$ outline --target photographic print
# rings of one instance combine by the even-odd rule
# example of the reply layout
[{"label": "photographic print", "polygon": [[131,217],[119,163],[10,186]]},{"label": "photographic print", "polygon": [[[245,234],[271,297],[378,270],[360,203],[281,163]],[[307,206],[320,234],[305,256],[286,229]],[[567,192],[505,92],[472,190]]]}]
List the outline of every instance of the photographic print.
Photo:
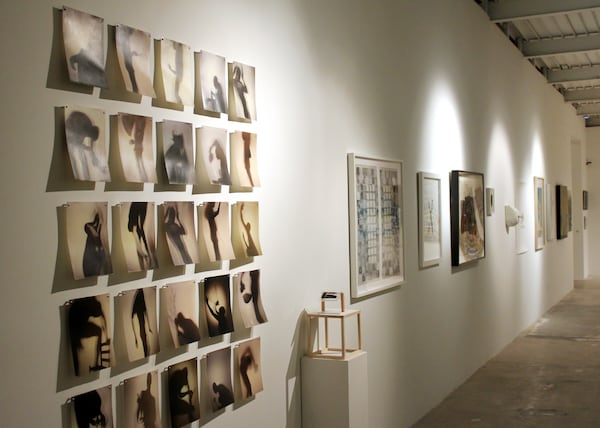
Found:
[{"label": "photographic print", "polygon": [[231,166],[232,174],[232,183],[237,186],[247,188],[260,187],[260,182],[258,173],[257,150],[257,135],[252,133],[236,131],[230,134]]},{"label": "photographic print", "polygon": [[441,189],[441,180],[438,175],[422,172],[418,172],[418,187],[419,203],[418,207],[419,223],[419,259],[421,268],[438,265],[441,257],[441,216],[440,211]]},{"label": "photographic print", "polygon": [[229,119],[247,122],[257,119],[256,110],[255,79],[255,68],[238,62],[228,63],[229,81],[229,102],[228,106],[229,114]]},{"label": "photographic print", "polygon": [[129,182],[136,182],[143,183],[148,182],[157,183],[155,156],[153,143],[152,118],[148,117],[124,113],[118,113],[118,137],[119,151],[125,179]]},{"label": "photographic print", "polygon": [[166,101],[188,106],[194,106],[194,75],[193,66],[194,62],[192,49],[187,45],[167,39],[163,39],[160,44],[161,48],[161,67]]},{"label": "photographic print", "polygon": [[546,235],[547,241],[551,241],[556,239],[556,233],[557,229],[556,222],[556,193],[555,188],[552,184],[548,183],[546,185]]},{"label": "photographic print", "polygon": [[232,241],[236,258],[247,258],[262,255],[262,251],[259,240],[259,209],[258,202],[238,202],[232,206]]},{"label": "photographic print", "polygon": [[262,302],[260,290],[260,270],[253,270],[251,271],[246,271],[234,276],[234,288],[237,299],[237,306],[241,315],[245,328],[264,323],[268,321]]},{"label": "photographic print", "polygon": [[222,275],[220,276],[205,278],[204,283],[205,311],[208,328],[209,336],[212,337],[225,334],[233,331],[233,323],[230,300],[230,275]]},{"label": "photographic print", "polygon": [[153,60],[152,39],[150,34],[146,32],[124,25],[116,25],[116,50],[120,68],[125,84],[126,89],[131,92],[152,97],[156,97],[153,82],[154,77],[152,71]]},{"label": "photographic print", "polygon": [[110,335],[111,331],[109,320],[110,312],[110,306],[109,294],[80,298],[68,302],[68,329],[75,376],[83,376],[110,367],[112,362],[111,341]]},{"label": "photographic print", "polygon": [[136,361],[154,355],[160,351],[158,330],[157,315],[156,287],[148,287],[128,291],[119,296],[119,308],[123,312],[119,314],[123,336],[126,342],[128,358],[130,362]]},{"label": "photographic print", "polygon": [[158,264],[156,251],[155,228],[155,204],[152,202],[125,202],[120,207],[120,221],[122,244],[126,260],[127,268],[128,272],[135,272],[151,270],[157,268]]},{"label": "photographic print", "polygon": [[64,110],[65,116],[65,133],[68,151],[73,173],[75,179],[85,181],[99,181],[106,182],[110,181],[110,173],[108,167],[105,140],[105,113],[101,110],[71,106],[66,106]]},{"label": "photographic print", "polygon": [[237,368],[242,389],[241,394],[244,399],[250,398],[263,390],[262,372],[261,368],[260,349],[260,337],[259,337],[242,342],[240,342],[236,350]]},{"label": "photographic print", "polygon": [[567,187],[563,185],[556,185],[556,211],[557,239],[564,239],[568,237],[569,227],[569,192]]},{"label": "photographic print", "polygon": [[234,259],[235,257],[231,241],[231,236],[229,226],[229,204],[226,202],[208,202],[200,206],[200,213],[199,217],[201,234],[211,262]]},{"label": "photographic print", "polygon": [[104,275],[112,273],[112,266],[108,243],[107,202],[96,203],[79,202],[66,205],[67,241],[74,279],[79,279]]},{"label": "photographic print", "polygon": [[540,177],[534,177],[534,214],[535,224],[534,228],[535,232],[535,251],[544,249],[546,232],[545,219],[545,192],[544,179]]},{"label": "photographic print", "polygon": [[199,404],[199,394],[198,385],[199,383],[197,365],[197,359],[194,358],[168,367],[168,395],[171,420],[171,428],[181,427],[199,419],[200,415]]},{"label": "photographic print", "polygon": [[162,124],[163,147],[165,163],[169,183],[174,184],[193,184],[195,180],[195,173],[193,159],[193,132],[191,123],[164,120]]},{"label": "photographic print", "polygon": [[231,181],[229,172],[227,150],[227,130],[203,126],[197,130],[197,165],[203,165],[210,184],[223,185],[230,185]]},{"label": "photographic print", "polygon": [[185,282],[174,283],[160,289],[161,306],[167,309],[161,313],[166,313],[172,340],[175,348],[201,340],[198,325],[199,317],[199,313],[197,291],[197,285],[192,281],[183,281]]},{"label": "photographic print", "polygon": [[450,188],[451,202],[451,233],[452,265],[457,266],[485,257],[485,229],[484,206],[484,177],[482,173],[462,171],[452,171]]},{"label": "photographic print", "polygon": [[402,188],[402,162],[363,157],[350,153],[348,157],[348,175],[349,197],[351,291],[352,297],[360,297],[400,285],[405,280],[404,265],[404,252]]},{"label": "photographic print", "polygon": [[200,68],[199,72],[202,104],[202,109],[213,112],[223,113],[227,113],[227,100],[225,90],[227,84],[226,78],[227,74],[226,61],[224,57],[205,51],[200,51]]},{"label": "photographic print", "polygon": [[207,354],[207,359],[206,363],[207,371],[207,381],[210,391],[210,400],[213,413],[224,408],[228,405],[233,403],[234,399],[231,375],[231,348],[227,347]]},{"label": "photographic print", "polygon": [[70,81],[78,83],[105,88],[107,86],[105,72],[104,39],[104,19],[73,9],[65,7],[62,13],[64,43],[67,65]]},{"label": "photographic print", "polygon": [[107,386],[78,395],[72,398],[72,407],[70,428],[87,428],[94,427],[113,428],[112,395],[111,386]]},{"label": "photographic print", "polygon": [[146,428],[161,428],[160,408],[160,404],[158,392],[158,374],[155,370],[151,372],[127,379],[124,382],[123,412],[124,422],[120,425],[125,427]]},{"label": "photographic print", "polygon": [[191,200],[186,202],[167,202],[162,206],[164,227],[168,246],[172,261],[175,266],[187,264],[194,264],[199,262],[198,244],[195,233],[194,218],[194,205]]}]

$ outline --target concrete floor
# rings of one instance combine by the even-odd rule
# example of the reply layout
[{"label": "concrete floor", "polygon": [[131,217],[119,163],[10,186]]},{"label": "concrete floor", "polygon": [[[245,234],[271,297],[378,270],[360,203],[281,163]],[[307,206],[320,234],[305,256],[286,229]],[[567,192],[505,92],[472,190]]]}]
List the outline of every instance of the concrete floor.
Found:
[{"label": "concrete floor", "polygon": [[413,427],[417,428],[442,427],[508,428],[517,427],[555,428],[576,427],[600,427],[600,285],[593,283],[578,283],[576,288],[548,312],[534,325],[520,335],[499,354],[487,363]]}]

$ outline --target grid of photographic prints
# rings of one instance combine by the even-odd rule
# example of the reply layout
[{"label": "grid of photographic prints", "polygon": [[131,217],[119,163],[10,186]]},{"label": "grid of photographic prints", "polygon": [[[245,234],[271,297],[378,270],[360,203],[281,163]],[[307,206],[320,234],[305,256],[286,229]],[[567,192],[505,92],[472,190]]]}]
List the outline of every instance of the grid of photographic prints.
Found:
[{"label": "grid of photographic prints", "polygon": [[252,329],[268,320],[261,296],[260,255],[258,142],[254,67],[166,38],[153,39],[149,32],[123,25],[105,25],[103,18],[66,7],[56,11],[65,48],[55,50],[65,57],[50,64],[61,64],[62,89],[76,93],[77,103],[55,107],[55,150],[50,175],[55,178],[47,191],[64,192],[64,203],[57,208],[58,244],[53,292],[64,293],[66,303],[60,309],[62,335],[58,372],[58,392],[65,395],[64,427],[104,426],[177,427],[213,418],[234,402],[242,405],[263,389],[260,358],[260,339]]}]

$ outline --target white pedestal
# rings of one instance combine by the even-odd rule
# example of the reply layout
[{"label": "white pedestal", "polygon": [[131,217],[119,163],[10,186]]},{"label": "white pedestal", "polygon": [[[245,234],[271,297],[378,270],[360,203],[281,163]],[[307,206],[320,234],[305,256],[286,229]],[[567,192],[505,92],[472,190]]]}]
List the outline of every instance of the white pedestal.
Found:
[{"label": "white pedestal", "polygon": [[346,359],[331,359],[308,357],[302,357],[302,427],[307,428],[368,428],[368,382],[367,353],[363,351],[356,351],[348,354]]}]

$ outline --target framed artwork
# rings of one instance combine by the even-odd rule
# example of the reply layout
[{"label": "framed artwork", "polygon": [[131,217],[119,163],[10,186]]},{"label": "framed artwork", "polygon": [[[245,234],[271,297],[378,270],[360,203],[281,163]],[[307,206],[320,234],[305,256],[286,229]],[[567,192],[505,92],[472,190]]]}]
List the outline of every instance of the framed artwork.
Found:
[{"label": "framed artwork", "polygon": [[583,211],[588,210],[589,204],[589,192],[585,190],[583,190],[582,195],[583,198],[582,203],[582,209],[585,210]]},{"label": "framed artwork", "polygon": [[557,235],[557,239],[564,239],[568,236],[569,228],[569,195],[568,188],[563,185],[556,185],[555,189],[556,201],[556,224],[557,226],[556,231]]},{"label": "framed artwork", "polygon": [[484,183],[484,177],[483,173],[451,170],[450,185],[451,217],[451,257],[453,266],[459,266],[485,257]]},{"label": "framed artwork", "polygon": [[535,232],[535,250],[537,251],[543,249],[545,244],[545,205],[545,192],[544,179],[540,177],[534,177],[534,218],[535,224],[534,228]]},{"label": "framed artwork", "polygon": [[348,155],[349,195],[351,293],[352,297],[361,297],[399,285],[405,281],[404,256],[404,243],[402,191],[402,162],[364,157],[352,153]]},{"label": "framed artwork", "polygon": [[441,188],[441,178],[437,175],[419,171],[418,176],[418,197],[419,247],[419,266],[423,268],[431,266],[438,265],[441,257],[441,227],[440,210]]},{"label": "framed artwork", "polygon": [[556,237],[556,210],[555,195],[556,193],[552,184],[546,182],[546,241],[553,241]]}]

